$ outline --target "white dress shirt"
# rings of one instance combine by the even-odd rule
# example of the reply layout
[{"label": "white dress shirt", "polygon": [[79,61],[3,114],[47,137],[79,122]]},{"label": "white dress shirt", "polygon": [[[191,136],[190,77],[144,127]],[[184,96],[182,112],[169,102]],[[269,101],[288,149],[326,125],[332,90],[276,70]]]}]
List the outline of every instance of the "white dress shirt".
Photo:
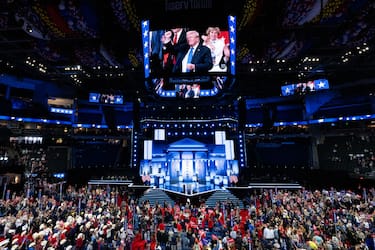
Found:
[{"label": "white dress shirt", "polygon": [[[190,47],[184,58],[182,62],[182,72],[185,73],[187,72],[187,62],[189,53],[191,48]],[[194,46],[193,49],[193,57],[194,55],[194,54],[196,50],[196,49],[198,46],[198,44]]]}]

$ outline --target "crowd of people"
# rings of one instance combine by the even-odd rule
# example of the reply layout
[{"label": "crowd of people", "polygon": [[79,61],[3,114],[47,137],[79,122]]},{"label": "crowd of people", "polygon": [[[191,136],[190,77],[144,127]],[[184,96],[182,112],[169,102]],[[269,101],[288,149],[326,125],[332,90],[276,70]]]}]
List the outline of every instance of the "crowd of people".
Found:
[{"label": "crowd of people", "polygon": [[100,69],[100,67],[104,67],[104,68],[109,66],[108,62],[105,59],[100,53],[98,50],[85,46],[87,47],[79,47],[75,48],[74,53],[77,58],[79,58],[82,64],[88,67],[94,67]]},{"label": "crowd of people", "polygon": [[[299,26],[308,23],[318,23],[322,24],[337,23],[343,23],[350,12],[354,16],[352,21],[345,23],[343,30],[339,30],[338,33],[334,33],[330,41],[331,46],[341,46],[345,45],[360,46],[364,43],[366,43],[374,37],[374,30],[370,28],[368,17],[374,7],[372,2],[359,0],[347,1],[336,0],[338,1],[323,1],[323,2],[308,0],[300,1],[288,0],[285,13],[282,23],[283,27]],[[307,40],[296,39],[293,33],[288,37],[286,37],[276,42],[272,41],[269,45],[264,54],[256,60],[253,54],[248,52],[245,56],[238,56],[244,64],[253,61],[260,60],[260,61],[278,58],[287,60],[292,59],[298,55],[302,54],[304,50],[311,46],[311,41]]]},{"label": "crowd of people", "polygon": [[303,18],[304,18],[314,9],[316,1],[310,0],[299,1],[293,0],[288,1],[288,2],[286,14],[283,20],[283,26],[287,27],[291,26],[298,25]]},{"label": "crowd of people", "polygon": [[77,7],[74,1],[60,1],[58,8],[59,11],[61,16],[63,17],[67,24],[69,28],[73,31],[89,37],[97,37],[97,31],[89,26],[83,15],[78,5]]},{"label": "crowd of people", "polygon": [[54,62],[55,62],[64,58],[63,57],[58,49],[53,46],[49,43],[46,42],[42,40],[37,43],[36,42],[34,47],[38,54],[43,58],[49,61]]},{"label": "crowd of people", "polygon": [[360,46],[364,43],[368,42],[374,37],[375,33],[374,29],[370,26],[371,19],[368,18],[369,14],[375,7],[375,6],[372,2],[368,2],[365,6],[367,8],[363,8],[355,18],[353,21],[349,22],[345,29],[341,32],[340,36],[336,37],[331,42],[331,46],[342,46],[346,45],[355,46]]},{"label": "crowd of people", "polygon": [[[1,147],[2,154],[15,161],[14,164],[25,166],[25,172],[34,173],[36,177],[35,189],[13,189],[13,185],[2,186],[3,194],[0,200],[0,248],[5,249],[166,249],[362,249],[374,249],[375,233],[374,220],[375,188],[339,191],[334,189],[313,191],[304,189],[295,191],[271,189],[267,190],[250,190],[241,197],[246,207],[242,208],[228,200],[217,201],[216,207],[208,207],[202,199],[193,203],[183,198],[172,204],[162,200],[155,204],[150,201],[139,203],[141,195],[130,188],[87,186],[61,186],[61,182],[52,184],[50,179],[40,178],[48,166],[46,162],[49,151],[39,142],[29,139],[19,144],[14,142],[7,147]],[[362,163],[366,159],[373,161],[371,148],[373,136],[347,139],[344,147],[354,153],[356,148],[369,148],[363,156],[359,154],[347,155],[352,161]],[[115,175],[109,180],[118,180]]]},{"label": "crowd of people", "polygon": [[179,203],[171,204],[161,201],[153,205],[149,201],[139,204],[137,195],[128,188],[94,187],[89,186],[81,187],[67,186],[62,193],[58,186],[49,184],[42,190],[28,198],[21,194],[14,193],[0,200],[0,248],[5,249],[181,249],[374,249],[375,236],[374,215],[375,189],[359,189],[355,192],[348,190],[341,191],[332,189],[326,190],[259,190],[248,193],[244,199],[247,208],[241,209],[229,200],[218,201],[215,207],[207,207],[203,199],[195,204],[188,199]]},{"label": "crowd of people", "polygon": [[117,20],[123,29],[128,31],[129,30],[131,25],[128,19],[123,1],[119,0],[111,0],[111,4],[112,10],[117,19]]}]

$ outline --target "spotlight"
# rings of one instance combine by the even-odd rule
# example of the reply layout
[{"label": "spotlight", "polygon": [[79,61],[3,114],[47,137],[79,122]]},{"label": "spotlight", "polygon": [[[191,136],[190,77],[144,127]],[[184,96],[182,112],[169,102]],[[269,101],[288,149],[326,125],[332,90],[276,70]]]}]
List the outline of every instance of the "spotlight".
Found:
[{"label": "spotlight", "polygon": [[32,33],[33,31],[32,27],[29,25],[27,25],[26,28],[27,32]]}]

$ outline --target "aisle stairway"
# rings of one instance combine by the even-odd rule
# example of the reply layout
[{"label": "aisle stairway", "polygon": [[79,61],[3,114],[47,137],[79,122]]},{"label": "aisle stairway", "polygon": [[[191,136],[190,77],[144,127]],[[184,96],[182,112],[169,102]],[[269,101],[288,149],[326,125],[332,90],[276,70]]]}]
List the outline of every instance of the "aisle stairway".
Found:
[{"label": "aisle stairway", "polygon": [[139,199],[139,203],[142,204],[143,202],[148,200],[153,207],[156,203],[160,204],[164,204],[164,202],[165,202],[173,206],[175,202],[174,201],[174,200],[169,197],[164,191],[160,189],[156,189],[150,188],[145,191],[143,196]]},{"label": "aisle stairway", "polygon": [[216,190],[206,201],[206,205],[209,207],[215,207],[218,201],[219,202],[223,202],[227,201],[231,202],[236,206],[238,205],[241,210],[242,208],[243,210],[244,206],[243,202],[229,191],[227,190]]}]

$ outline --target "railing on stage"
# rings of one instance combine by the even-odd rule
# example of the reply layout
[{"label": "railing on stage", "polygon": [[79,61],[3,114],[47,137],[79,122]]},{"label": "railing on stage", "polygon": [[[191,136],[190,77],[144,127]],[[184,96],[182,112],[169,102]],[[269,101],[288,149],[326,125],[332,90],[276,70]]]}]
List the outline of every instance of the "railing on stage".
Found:
[{"label": "railing on stage", "polygon": [[133,182],[130,180],[109,180],[93,179],[94,180],[89,180],[88,183],[90,185],[125,185],[129,186],[133,185]]},{"label": "railing on stage", "polygon": [[303,188],[300,184],[296,183],[249,183],[249,184],[248,188],[253,189],[291,189],[301,189]]},{"label": "railing on stage", "polygon": [[178,196],[191,197],[209,194],[214,192],[218,190],[223,190],[221,189],[216,188],[210,189],[201,189],[201,191],[198,187],[198,189],[187,188],[186,186],[184,186],[180,189],[161,188],[157,188],[164,191]]},{"label": "railing on stage", "polygon": [[300,184],[296,183],[279,183],[254,182],[248,184],[250,185],[246,186],[230,187],[226,188],[229,190],[234,189],[232,190],[239,189],[285,189],[292,190],[301,189],[303,188]]}]

